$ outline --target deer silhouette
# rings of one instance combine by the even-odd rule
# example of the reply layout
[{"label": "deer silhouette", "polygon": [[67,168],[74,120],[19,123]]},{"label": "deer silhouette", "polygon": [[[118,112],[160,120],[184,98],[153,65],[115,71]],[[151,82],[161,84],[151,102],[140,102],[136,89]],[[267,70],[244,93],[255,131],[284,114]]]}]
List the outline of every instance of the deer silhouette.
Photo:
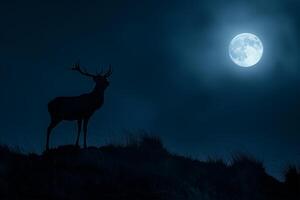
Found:
[{"label": "deer silhouette", "polygon": [[93,90],[89,93],[83,94],[79,96],[67,97],[57,97],[48,103],[48,111],[51,117],[51,121],[47,129],[47,133],[46,150],[49,150],[49,143],[51,131],[63,120],[73,121],[77,121],[77,125],[78,127],[77,131],[76,146],[79,146],[79,142],[80,134],[83,121],[84,143],[84,148],[88,147],[86,139],[87,133],[88,122],[93,113],[103,105],[104,99],[104,90],[108,87],[109,83],[107,79],[112,73],[111,65],[109,65],[109,69],[103,74],[103,69],[100,74],[93,75],[89,73],[85,70],[82,70],[79,63],[78,64],[74,64],[71,70],[79,72],[80,74],[91,78],[95,82],[95,86]]}]

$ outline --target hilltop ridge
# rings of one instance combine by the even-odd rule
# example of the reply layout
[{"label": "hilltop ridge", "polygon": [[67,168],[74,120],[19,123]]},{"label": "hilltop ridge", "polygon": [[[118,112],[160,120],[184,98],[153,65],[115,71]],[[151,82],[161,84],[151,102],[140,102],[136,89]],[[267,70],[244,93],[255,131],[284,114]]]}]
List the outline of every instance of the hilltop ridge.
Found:
[{"label": "hilltop ridge", "polygon": [[292,168],[286,173],[286,182],[281,182],[267,174],[262,163],[249,156],[237,155],[233,158],[231,164],[226,164],[221,160],[200,161],[177,155],[172,154],[165,149],[159,138],[148,136],[144,136],[134,142],[124,145],[108,145],[83,149],[68,145],[53,149],[40,155],[34,154],[27,155],[13,151],[3,145],[0,149],[0,199],[103,199],[131,199],[171,199],[238,200],[286,200],[299,198],[299,186],[300,174],[297,168]]}]

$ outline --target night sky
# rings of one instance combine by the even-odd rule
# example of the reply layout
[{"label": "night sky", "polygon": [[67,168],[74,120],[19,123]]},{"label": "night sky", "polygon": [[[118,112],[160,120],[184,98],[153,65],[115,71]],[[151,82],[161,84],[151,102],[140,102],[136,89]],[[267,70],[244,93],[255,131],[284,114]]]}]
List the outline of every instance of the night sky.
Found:
[{"label": "night sky", "polygon": [[[235,152],[249,153],[264,161],[268,171],[277,176],[282,173],[288,163],[300,163],[300,12],[300,2],[295,0],[249,0],[245,1],[203,0],[155,0],[143,1],[139,0],[73,1],[12,1],[0,2],[0,108],[1,112],[0,143],[18,147],[27,152],[41,152],[45,144],[46,131],[49,121],[47,103],[56,96],[72,96],[91,91],[94,82],[70,70],[71,65],[78,60],[92,73],[112,63],[113,69],[109,87],[106,91],[104,105],[92,118],[89,124],[88,145],[102,145],[126,136],[129,132],[143,129],[161,137],[167,148],[174,152],[205,160],[208,156],[228,158]],[[264,54],[261,61],[253,67],[247,68],[238,67],[229,59],[228,48],[230,40],[236,35],[245,32],[255,33],[262,41],[264,46]],[[51,146],[74,143],[76,137],[75,122],[67,122],[59,125],[52,133]]]}]

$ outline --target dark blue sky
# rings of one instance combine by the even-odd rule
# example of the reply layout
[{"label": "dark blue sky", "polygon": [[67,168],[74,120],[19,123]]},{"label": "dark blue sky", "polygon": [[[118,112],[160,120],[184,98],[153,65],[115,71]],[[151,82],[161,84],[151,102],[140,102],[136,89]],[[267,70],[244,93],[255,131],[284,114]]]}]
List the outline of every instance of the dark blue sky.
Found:
[{"label": "dark blue sky", "polygon": [[[201,0],[156,0],[142,1],[138,0],[90,1],[50,1],[0,1],[0,87],[1,91],[0,106],[1,114],[0,139],[1,143],[20,147],[27,151],[42,151],[45,143],[45,130],[49,121],[47,110],[47,102],[57,96],[78,95],[92,89],[93,82],[69,70],[70,65],[79,59],[92,73],[111,62],[114,70],[103,108],[94,115],[90,123],[88,142],[92,145],[99,145],[126,137],[126,130],[137,130],[142,129],[152,132],[161,137],[168,148],[175,152],[203,159],[212,156],[228,158],[233,152],[244,152],[252,154],[263,160],[271,173],[277,175],[282,172],[287,163],[300,163],[300,77],[299,53],[300,49],[300,17],[299,12],[300,2],[291,0],[280,1],[276,0],[268,1],[251,0],[245,1]],[[264,45],[264,55],[260,63],[251,68],[240,68],[232,63],[227,52],[230,41],[237,33],[250,32],[259,36]],[[75,142],[75,123],[68,122],[59,125],[52,135],[52,145]]]}]

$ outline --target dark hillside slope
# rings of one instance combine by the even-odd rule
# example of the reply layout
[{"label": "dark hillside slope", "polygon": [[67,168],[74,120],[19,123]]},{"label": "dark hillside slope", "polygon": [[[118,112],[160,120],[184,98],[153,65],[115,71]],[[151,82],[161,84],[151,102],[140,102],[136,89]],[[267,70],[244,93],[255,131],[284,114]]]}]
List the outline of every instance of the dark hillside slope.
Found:
[{"label": "dark hillside slope", "polygon": [[171,154],[164,148],[159,139],[150,137],[143,137],[140,141],[122,146],[113,145],[103,146],[99,148],[91,147],[87,149],[79,149],[72,146],[62,146],[41,155],[32,154],[26,155],[14,152],[5,147],[0,148],[0,199],[67,199],[116,199],[127,200],[167,199],[174,200],[178,199],[217,200],[279,200],[299,199],[299,173],[296,168],[290,169],[288,182],[283,183],[278,181],[266,173],[262,164],[254,159],[246,156],[236,156],[230,166],[221,161],[202,161],[194,160],[181,156]]}]

